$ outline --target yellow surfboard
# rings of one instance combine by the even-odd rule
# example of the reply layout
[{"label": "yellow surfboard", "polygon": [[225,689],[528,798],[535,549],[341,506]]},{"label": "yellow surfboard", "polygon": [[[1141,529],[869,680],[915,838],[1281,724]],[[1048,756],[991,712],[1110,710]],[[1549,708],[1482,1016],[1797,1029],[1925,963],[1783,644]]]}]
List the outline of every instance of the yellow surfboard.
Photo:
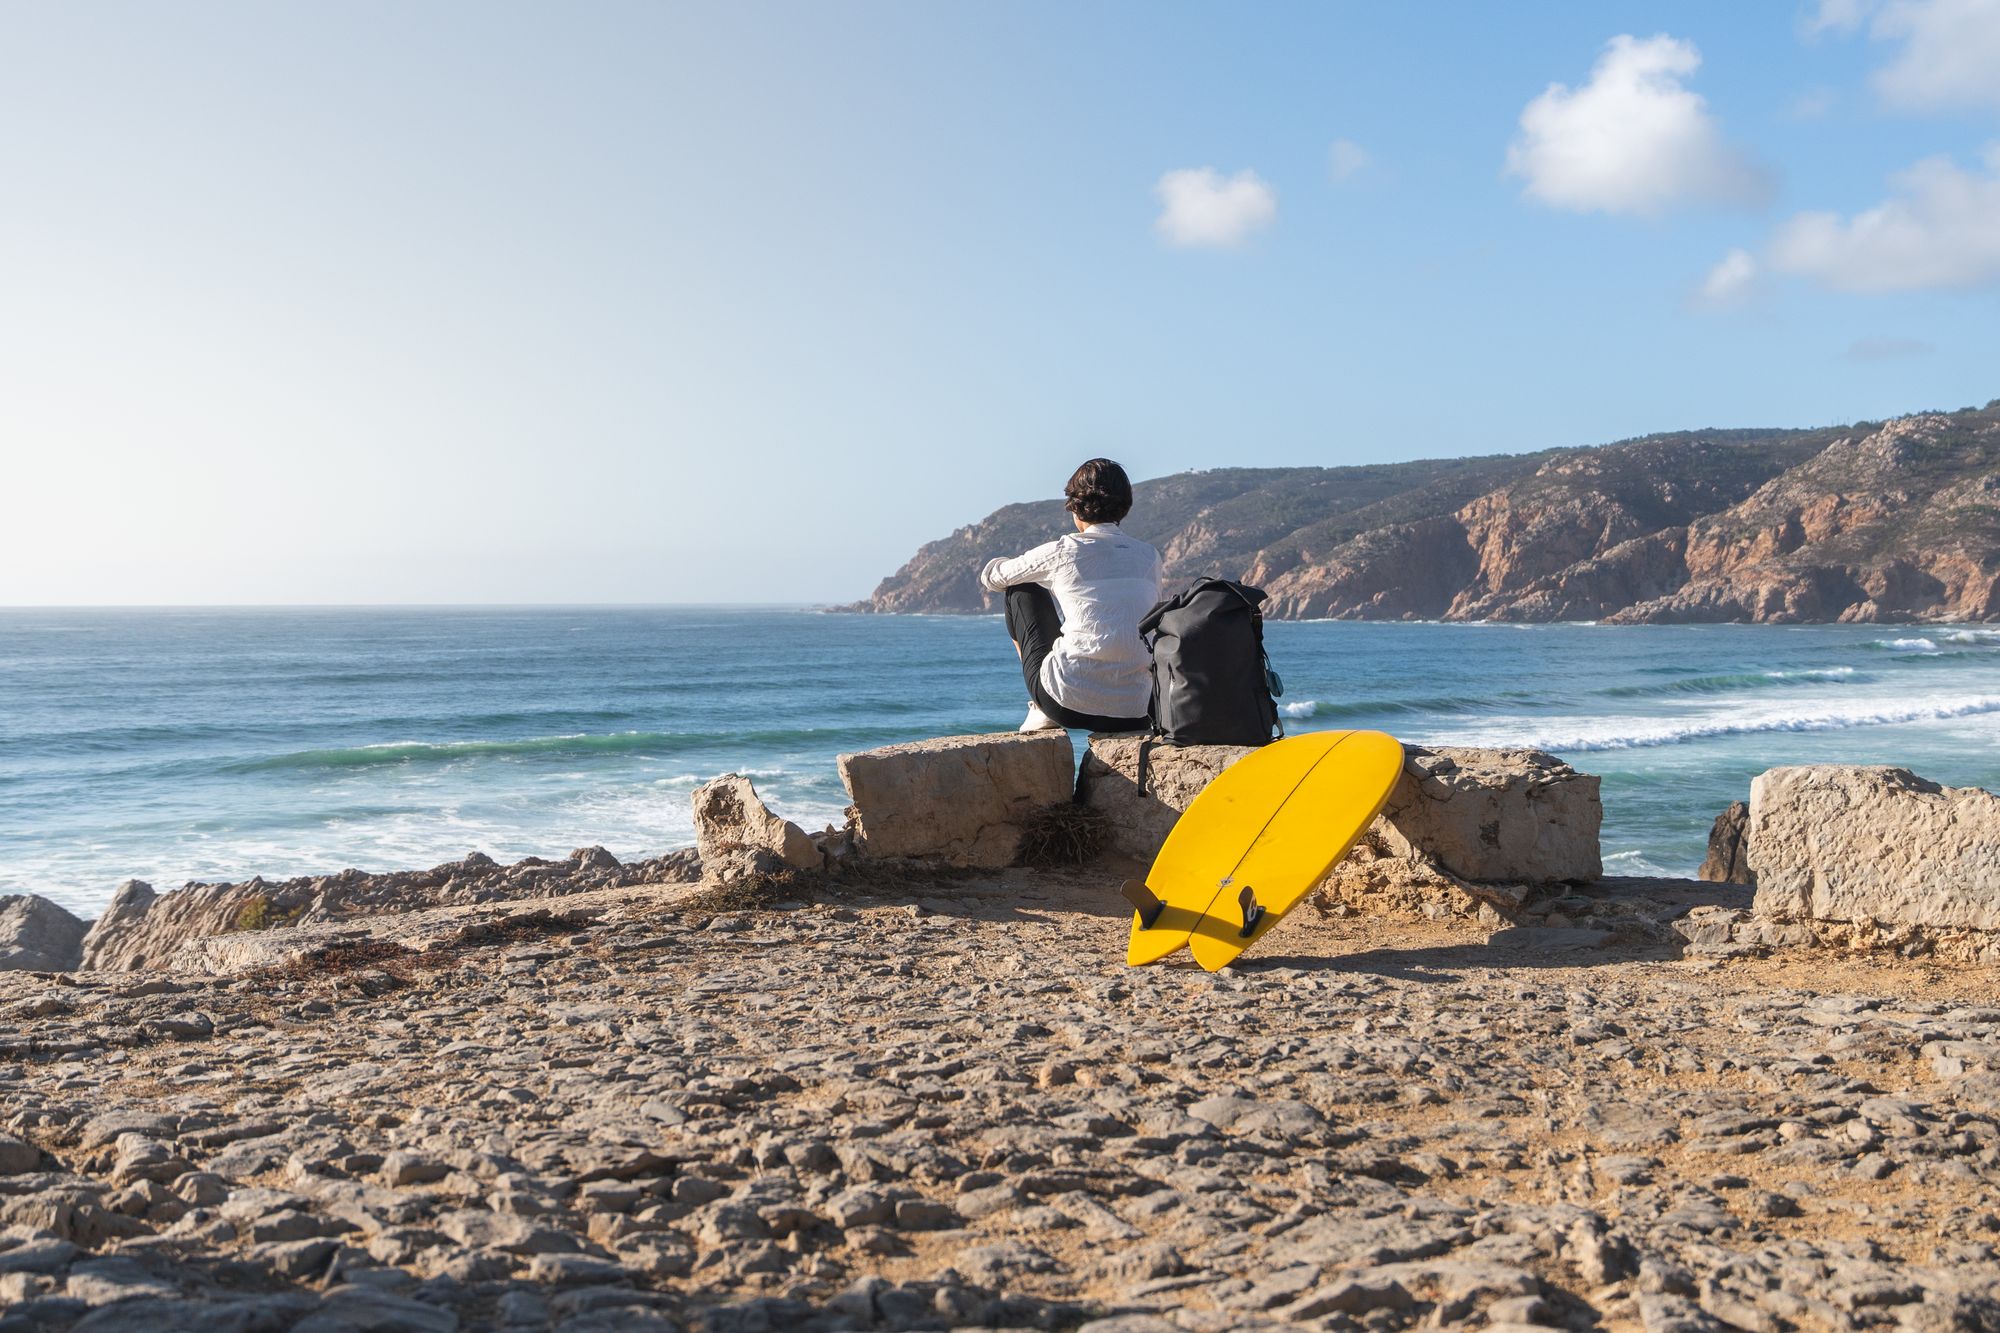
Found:
[{"label": "yellow surfboard", "polygon": [[1189,943],[1199,964],[1211,971],[1227,964],[1278,923],[1324,876],[1375,818],[1402,773],[1401,744],[1381,732],[1332,731],[1293,736],[1251,752],[1212,781],[1180,817],[1142,884],[1127,884],[1126,895],[1136,906],[1127,962],[1135,966],[1157,961]]}]

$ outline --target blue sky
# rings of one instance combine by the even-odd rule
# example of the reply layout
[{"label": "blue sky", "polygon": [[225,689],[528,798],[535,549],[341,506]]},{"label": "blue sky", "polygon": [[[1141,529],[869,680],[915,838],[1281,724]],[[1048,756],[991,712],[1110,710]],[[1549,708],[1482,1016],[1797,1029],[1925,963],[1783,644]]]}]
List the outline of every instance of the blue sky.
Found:
[{"label": "blue sky", "polygon": [[0,531],[0,603],[850,600],[921,543],[1013,500],[1054,494],[1074,462],[1104,452],[1142,476],[1230,464],[1335,464],[1582,444],[1699,425],[1813,425],[1991,400],[2000,382],[2000,0],[1816,0],[1807,4],[1270,5],[674,4],[0,4],[0,442],[12,511]]}]

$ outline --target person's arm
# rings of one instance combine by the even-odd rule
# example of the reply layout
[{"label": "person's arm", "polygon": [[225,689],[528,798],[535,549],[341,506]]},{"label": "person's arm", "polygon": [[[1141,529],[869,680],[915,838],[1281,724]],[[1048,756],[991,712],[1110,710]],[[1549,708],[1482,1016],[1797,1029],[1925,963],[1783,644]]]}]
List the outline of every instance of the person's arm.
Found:
[{"label": "person's arm", "polygon": [[1045,583],[1056,562],[1061,546],[1059,539],[1036,547],[1013,559],[995,558],[987,562],[979,577],[980,586],[991,591],[1003,591],[1010,586],[1023,583]]}]

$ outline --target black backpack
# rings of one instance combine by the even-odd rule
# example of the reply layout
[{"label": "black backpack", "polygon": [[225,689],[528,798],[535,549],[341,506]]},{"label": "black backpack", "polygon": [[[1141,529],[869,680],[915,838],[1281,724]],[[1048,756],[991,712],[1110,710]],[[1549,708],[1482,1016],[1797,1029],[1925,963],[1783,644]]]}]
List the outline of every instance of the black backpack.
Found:
[{"label": "black backpack", "polygon": [[1173,745],[1208,744],[1262,746],[1283,733],[1275,700],[1283,685],[1271,667],[1263,644],[1262,590],[1219,578],[1202,578],[1152,609],[1138,626],[1153,654],[1153,685],[1149,713],[1155,739]]}]

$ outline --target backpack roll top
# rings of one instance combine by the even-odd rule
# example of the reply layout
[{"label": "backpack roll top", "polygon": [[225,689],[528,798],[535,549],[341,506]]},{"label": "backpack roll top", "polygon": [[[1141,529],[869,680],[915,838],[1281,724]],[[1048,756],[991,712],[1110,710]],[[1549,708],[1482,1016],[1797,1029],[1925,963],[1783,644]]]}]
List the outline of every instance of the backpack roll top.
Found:
[{"label": "backpack roll top", "polygon": [[1175,745],[1211,744],[1261,746],[1281,733],[1274,691],[1276,680],[1264,648],[1261,605],[1264,591],[1220,578],[1201,578],[1154,608],[1140,623],[1140,634],[1148,641],[1153,657],[1152,701],[1148,713],[1160,740]]}]

